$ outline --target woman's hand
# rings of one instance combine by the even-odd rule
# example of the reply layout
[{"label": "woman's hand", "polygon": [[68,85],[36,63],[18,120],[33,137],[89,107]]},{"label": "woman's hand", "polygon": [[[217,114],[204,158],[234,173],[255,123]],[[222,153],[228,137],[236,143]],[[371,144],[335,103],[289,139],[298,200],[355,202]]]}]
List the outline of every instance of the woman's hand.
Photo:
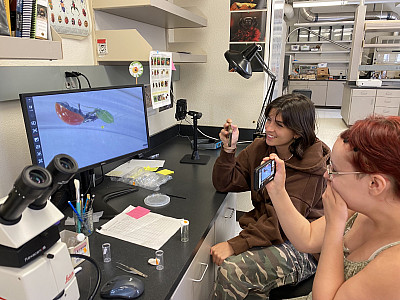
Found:
[{"label": "woman's hand", "polygon": [[327,226],[332,225],[337,225],[344,228],[344,226],[348,219],[348,208],[346,203],[340,195],[336,192],[332,186],[332,184],[329,180],[327,183],[327,187],[322,197],[323,202],[324,210]]},{"label": "woman's hand", "polygon": [[273,159],[271,160],[275,160],[275,166],[276,170],[275,175],[273,180],[269,182],[266,186],[266,188],[270,196],[275,193],[285,190],[285,186],[286,174],[284,161],[279,158],[277,154],[273,153],[271,153],[269,157],[264,157],[262,163],[263,163],[268,160]]},{"label": "woman's hand", "polygon": [[211,246],[210,254],[211,254],[213,258],[213,262],[219,266],[221,265],[226,258],[234,254],[234,252],[232,248],[228,242],[223,242],[217,244],[212,247]]},{"label": "woman's hand", "polygon": [[[226,124],[225,122],[224,127],[220,132],[219,136],[223,144],[223,149],[227,152],[232,152],[236,149],[239,135],[239,131],[238,126],[232,124],[232,120],[231,119],[227,119]],[[230,128],[231,130],[231,138],[230,135]]]}]

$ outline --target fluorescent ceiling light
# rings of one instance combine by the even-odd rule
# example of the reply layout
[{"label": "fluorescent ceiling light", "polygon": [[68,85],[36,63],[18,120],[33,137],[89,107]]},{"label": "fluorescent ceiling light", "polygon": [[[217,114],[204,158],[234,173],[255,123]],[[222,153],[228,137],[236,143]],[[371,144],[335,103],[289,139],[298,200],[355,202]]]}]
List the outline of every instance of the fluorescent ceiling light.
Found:
[{"label": "fluorescent ceiling light", "polygon": [[293,2],[293,8],[308,7],[319,7],[332,6],[336,6],[347,5],[348,3],[348,1],[335,0],[331,1],[301,1]]},{"label": "fluorescent ceiling light", "polygon": [[[293,8],[310,7],[322,7],[333,6],[352,5],[359,5],[361,1],[353,0],[323,0],[319,1],[313,0],[309,1],[303,0],[305,1],[297,1],[293,2]],[[398,1],[400,0],[364,0],[364,4],[369,4],[390,3],[396,3],[396,7],[400,7],[400,3]]]}]

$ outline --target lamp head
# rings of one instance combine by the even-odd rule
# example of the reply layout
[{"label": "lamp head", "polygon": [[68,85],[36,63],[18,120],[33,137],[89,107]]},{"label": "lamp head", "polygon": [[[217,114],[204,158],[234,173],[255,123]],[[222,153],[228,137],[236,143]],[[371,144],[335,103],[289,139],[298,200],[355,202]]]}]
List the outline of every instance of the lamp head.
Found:
[{"label": "lamp head", "polygon": [[246,48],[240,52],[232,50],[227,50],[224,55],[230,66],[234,70],[238,73],[244,78],[249,79],[252,75],[251,61],[257,53],[259,49],[258,45],[254,43],[254,44]]}]

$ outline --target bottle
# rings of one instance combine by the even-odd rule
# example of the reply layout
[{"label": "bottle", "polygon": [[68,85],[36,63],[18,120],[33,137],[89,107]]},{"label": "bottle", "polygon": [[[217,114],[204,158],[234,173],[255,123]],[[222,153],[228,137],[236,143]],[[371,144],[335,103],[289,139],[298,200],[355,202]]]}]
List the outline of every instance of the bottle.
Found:
[{"label": "bottle", "polygon": [[182,220],[181,223],[181,242],[188,242],[189,240],[189,221],[187,220]]}]

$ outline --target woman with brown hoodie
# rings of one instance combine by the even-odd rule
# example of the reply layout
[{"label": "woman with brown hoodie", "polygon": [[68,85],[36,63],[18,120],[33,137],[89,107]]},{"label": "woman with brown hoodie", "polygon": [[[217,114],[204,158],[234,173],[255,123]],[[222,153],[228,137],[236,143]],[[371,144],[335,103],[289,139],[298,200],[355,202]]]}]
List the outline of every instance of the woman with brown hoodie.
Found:
[{"label": "woman with brown hoodie", "polygon": [[[250,190],[254,209],[244,214],[239,221],[242,230],[239,235],[227,241],[215,245],[210,249],[213,260],[219,267],[214,294],[215,299],[244,299],[250,292],[265,298],[273,288],[286,284],[296,284],[315,273],[317,262],[313,255],[302,253],[296,250],[284,235],[266,189],[254,190],[254,171],[269,154],[276,153],[285,161],[286,173],[286,189],[292,202],[299,212],[311,222],[323,215],[322,195],[326,187],[326,181],[323,177],[330,152],[329,147],[315,137],[315,108],[311,100],[300,94],[289,94],[280,97],[271,102],[266,109],[265,137],[256,139],[235,157],[239,131],[237,126],[233,125],[229,118],[220,133],[220,137],[224,144],[213,170],[213,184],[219,192],[241,192]],[[229,139],[229,125],[232,130],[232,135]]]}]

